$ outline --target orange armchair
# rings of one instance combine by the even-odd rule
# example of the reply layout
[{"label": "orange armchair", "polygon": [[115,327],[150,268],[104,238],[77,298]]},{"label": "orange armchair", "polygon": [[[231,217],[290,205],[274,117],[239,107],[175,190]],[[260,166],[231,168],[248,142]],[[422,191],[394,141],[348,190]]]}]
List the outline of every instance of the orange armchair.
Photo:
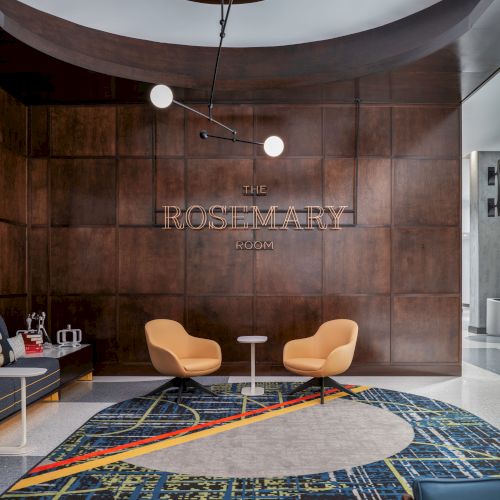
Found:
[{"label": "orange armchair", "polygon": [[145,325],[146,339],[151,361],[156,370],[165,375],[175,377],[153,392],[157,392],[173,387],[178,389],[177,403],[181,402],[182,394],[188,387],[198,388],[214,396],[215,394],[190,377],[206,375],[214,372],[220,368],[222,359],[221,350],[219,344],[212,340],[195,337],[190,335],[181,324],[175,321],[166,319],[157,319],[149,322]]},{"label": "orange armchair", "polygon": [[313,378],[296,388],[291,394],[301,391],[309,387],[321,387],[321,403],[324,404],[324,393],[325,387],[334,387],[353,396],[357,395],[329,377],[344,373],[349,367],[353,359],[358,332],[358,325],[353,321],[345,319],[340,319],[325,322],[312,337],[289,341],[284,347],[283,356],[284,367],[295,374],[309,376]]}]

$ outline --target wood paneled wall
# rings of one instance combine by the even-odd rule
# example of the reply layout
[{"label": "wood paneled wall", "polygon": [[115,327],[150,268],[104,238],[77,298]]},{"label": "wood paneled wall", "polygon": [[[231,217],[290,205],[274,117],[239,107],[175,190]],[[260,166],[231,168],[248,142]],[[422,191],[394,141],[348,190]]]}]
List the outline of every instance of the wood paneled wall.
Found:
[{"label": "wood paneled wall", "polygon": [[[115,365],[123,373],[138,365],[149,366],[143,328],[148,319],[164,317],[181,321],[191,334],[213,338],[222,345],[225,372],[246,373],[249,350],[235,341],[238,335],[263,334],[270,338],[265,347],[257,349],[260,374],[280,371],[283,344],[290,339],[311,335],[323,321],[348,316],[360,325],[359,341],[351,373],[460,373],[460,114],[458,108],[420,105],[361,105],[358,180],[358,226],[336,231],[164,231],[154,223],[160,221],[154,211],[163,205],[224,204],[262,205],[353,204],[355,196],[355,105],[225,105],[217,106],[217,117],[236,126],[241,137],[261,139],[275,132],[287,141],[283,157],[271,160],[251,145],[199,140],[199,131],[208,127],[203,120],[176,107],[156,113],[147,105],[30,107],[30,268],[33,306],[48,309],[52,333],[69,323],[84,330],[84,339],[94,343],[98,363]],[[275,251],[244,252],[233,249],[236,239],[274,239]],[[256,199],[241,197],[241,185],[267,184],[269,196]]]},{"label": "wood paneled wall", "polygon": [[27,165],[26,153],[27,111],[25,106],[0,89],[0,314],[4,317],[11,334],[18,328],[24,326],[28,294],[27,281]]}]

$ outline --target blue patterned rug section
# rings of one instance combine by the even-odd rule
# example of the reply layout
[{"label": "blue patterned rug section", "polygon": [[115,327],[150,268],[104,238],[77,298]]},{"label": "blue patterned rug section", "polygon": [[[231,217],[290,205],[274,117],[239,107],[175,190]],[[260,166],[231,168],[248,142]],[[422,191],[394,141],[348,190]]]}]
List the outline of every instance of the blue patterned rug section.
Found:
[{"label": "blue patterned rug section", "polygon": [[[309,499],[313,500],[343,498],[370,499],[400,499],[415,477],[464,478],[475,478],[500,475],[500,431],[480,418],[449,404],[428,398],[395,391],[372,388],[359,393],[359,401],[391,411],[412,425],[415,435],[413,443],[398,454],[364,466],[303,476],[278,477],[269,479],[196,477],[147,469],[121,461],[4,494],[1,498],[74,499],[135,499],[139,500],[174,499],[204,500],[255,499]],[[287,394],[297,385],[292,383],[265,383],[265,396],[253,399],[241,396],[241,384],[212,385],[212,390],[220,395],[216,399],[200,393],[186,394],[181,405],[176,404],[173,397],[162,393],[121,402],[98,413],[48,456],[48,461],[59,461],[187,427],[275,404],[291,399]],[[279,416],[274,420],[279,426]],[[35,476],[28,473],[25,477]]]}]

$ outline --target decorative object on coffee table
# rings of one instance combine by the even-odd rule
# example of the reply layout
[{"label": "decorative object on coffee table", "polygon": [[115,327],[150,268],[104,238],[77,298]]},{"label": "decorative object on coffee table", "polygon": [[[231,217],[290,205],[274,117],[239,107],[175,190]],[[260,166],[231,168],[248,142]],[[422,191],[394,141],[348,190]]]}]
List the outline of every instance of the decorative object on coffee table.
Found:
[{"label": "decorative object on coffee table", "polygon": [[244,387],[241,394],[255,396],[264,394],[264,388],[255,386],[255,343],[264,343],[268,340],[266,336],[240,336],[237,340],[241,343],[251,343],[251,383],[250,387]]},{"label": "decorative object on coffee table", "polygon": [[[79,329],[72,329],[70,324],[68,324],[66,329],[58,330],[57,333],[57,343],[61,348],[70,347],[77,347],[81,345],[82,337],[82,331]],[[68,340],[68,334],[71,334],[71,340]]]}]

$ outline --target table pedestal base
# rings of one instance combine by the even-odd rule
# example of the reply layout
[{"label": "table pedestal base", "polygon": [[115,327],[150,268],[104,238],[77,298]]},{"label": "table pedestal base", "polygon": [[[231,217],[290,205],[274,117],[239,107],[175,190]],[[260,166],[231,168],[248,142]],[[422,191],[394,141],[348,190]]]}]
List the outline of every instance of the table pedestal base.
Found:
[{"label": "table pedestal base", "polygon": [[260,387],[253,387],[255,388],[249,387],[244,387],[241,392],[243,395],[252,396],[256,396],[263,395],[264,393],[264,388]]}]

